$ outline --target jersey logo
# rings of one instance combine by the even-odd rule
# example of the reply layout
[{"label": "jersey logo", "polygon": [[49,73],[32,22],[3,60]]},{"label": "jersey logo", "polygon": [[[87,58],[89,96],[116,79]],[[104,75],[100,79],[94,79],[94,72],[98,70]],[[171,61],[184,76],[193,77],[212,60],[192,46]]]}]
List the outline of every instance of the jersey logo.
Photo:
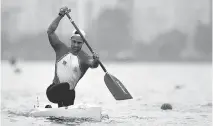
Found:
[{"label": "jersey logo", "polygon": [[77,71],[77,67],[74,67],[73,71],[74,69],[74,73],[75,71],[77,74],[78,69]]},{"label": "jersey logo", "polygon": [[65,65],[68,63],[64,60],[62,64]]}]

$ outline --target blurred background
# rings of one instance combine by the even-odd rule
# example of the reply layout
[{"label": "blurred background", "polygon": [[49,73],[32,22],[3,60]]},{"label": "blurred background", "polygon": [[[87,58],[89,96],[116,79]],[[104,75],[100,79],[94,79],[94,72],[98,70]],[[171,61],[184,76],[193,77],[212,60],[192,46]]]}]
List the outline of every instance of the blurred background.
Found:
[{"label": "blurred background", "polygon": [[[76,88],[76,99],[75,103],[96,104],[103,107],[103,111],[107,118],[98,123],[94,123],[95,126],[103,124],[133,125],[144,125],[201,126],[212,125],[212,18],[212,0],[1,0],[1,70],[2,74],[1,96],[1,120],[2,125],[13,126],[28,126],[32,125],[53,126],[61,126],[80,122],[71,121],[59,123],[44,119],[31,118],[29,113],[38,102],[37,98],[39,98],[40,107],[50,104],[45,93],[54,76],[54,68],[55,53],[48,41],[47,30],[52,21],[56,18],[61,7],[66,6],[72,9],[71,15],[78,27],[86,32],[86,38],[94,50],[99,54],[101,59],[108,70],[122,82],[135,99],[124,101],[115,101],[104,83],[104,73],[100,67],[94,70],[89,70],[84,78],[83,77]],[[62,42],[70,46],[70,38],[74,28],[66,16],[61,21],[56,32]],[[161,111],[161,105],[165,103],[169,103],[173,106],[173,111]],[[93,125],[93,121],[84,123]],[[85,45],[83,49],[89,52]]]},{"label": "blurred background", "polygon": [[[101,60],[114,61],[124,61],[163,62],[187,62],[191,61],[202,62],[211,62],[212,54],[212,33],[211,0],[125,0],[109,0],[105,1],[97,0],[26,0],[2,0],[1,7],[1,54],[2,60],[9,60],[11,57],[26,61],[31,60],[35,61],[44,60],[55,60],[55,55],[54,51],[50,45],[46,33],[47,29],[50,24],[58,14],[60,7],[67,6],[72,9],[71,15],[76,24],[87,32],[87,40],[97,53],[101,55]],[[68,45],[73,28],[66,16],[61,22],[57,30],[57,34],[62,41]]]}]

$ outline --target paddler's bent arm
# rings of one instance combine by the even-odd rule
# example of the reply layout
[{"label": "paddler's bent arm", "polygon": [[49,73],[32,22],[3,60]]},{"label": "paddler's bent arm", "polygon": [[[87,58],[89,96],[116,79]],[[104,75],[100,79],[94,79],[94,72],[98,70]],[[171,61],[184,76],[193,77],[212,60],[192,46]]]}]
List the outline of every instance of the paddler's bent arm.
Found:
[{"label": "paddler's bent arm", "polygon": [[48,36],[49,40],[50,43],[52,47],[56,50],[57,50],[57,48],[61,45],[59,44],[63,44],[62,43],[59,39],[55,32],[58,26],[60,21],[63,17],[58,15],[55,19],[50,25],[47,31]]},{"label": "paddler's bent arm", "polygon": [[59,39],[55,32],[55,31],[57,28],[61,19],[63,18],[68,11],[68,8],[66,7],[62,7],[60,10],[58,15],[54,21],[52,22],[47,31],[48,36],[50,44],[51,44],[55,51],[59,49],[61,46],[62,45],[64,45]]}]

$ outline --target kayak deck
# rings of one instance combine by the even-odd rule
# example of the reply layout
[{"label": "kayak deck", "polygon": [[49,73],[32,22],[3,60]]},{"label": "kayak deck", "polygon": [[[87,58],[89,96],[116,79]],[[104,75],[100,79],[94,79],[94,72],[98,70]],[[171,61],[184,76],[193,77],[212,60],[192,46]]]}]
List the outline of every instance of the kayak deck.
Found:
[{"label": "kayak deck", "polygon": [[101,107],[95,106],[86,106],[78,105],[74,105],[72,106],[67,107],[69,108],[64,107],[56,108],[35,108],[31,113],[32,116],[37,117],[56,117],[73,118],[87,118],[91,119],[95,121],[101,121]]}]

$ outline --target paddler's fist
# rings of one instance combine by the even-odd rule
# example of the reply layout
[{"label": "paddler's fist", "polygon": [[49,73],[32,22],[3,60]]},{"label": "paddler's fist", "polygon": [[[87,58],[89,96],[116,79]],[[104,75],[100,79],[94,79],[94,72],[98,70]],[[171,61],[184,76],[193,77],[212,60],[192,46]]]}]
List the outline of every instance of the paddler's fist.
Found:
[{"label": "paddler's fist", "polygon": [[71,10],[67,9],[69,8],[65,6],[65,7],[60,8],[59,15],[63,17],[63,16]]},{"label": "paddler's fist", "polygon": [[93,55],[93,59],[97,61],[99,60],[99,57],[97,53],[94,53]]}]

